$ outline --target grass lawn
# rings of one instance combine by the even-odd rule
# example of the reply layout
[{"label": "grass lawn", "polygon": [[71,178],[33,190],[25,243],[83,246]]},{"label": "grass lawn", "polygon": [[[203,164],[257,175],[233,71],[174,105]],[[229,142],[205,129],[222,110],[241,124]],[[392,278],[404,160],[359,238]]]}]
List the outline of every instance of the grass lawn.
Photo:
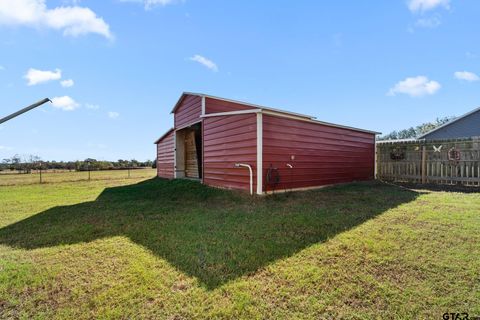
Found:
[{"label": "grass lawn", "polygon": [[441,319],[444,312],[468,312],[471,317],[480,314],[480,194],[411,191],[375,182],[346,185],[313,191],[284,194],[252,199],[245,194],[209,188],[192,181],[177,181],[129,179],[0,187],[0,318],[79,319],[93,318],[238,319],[350,318],[355,319],[428,318]]}]

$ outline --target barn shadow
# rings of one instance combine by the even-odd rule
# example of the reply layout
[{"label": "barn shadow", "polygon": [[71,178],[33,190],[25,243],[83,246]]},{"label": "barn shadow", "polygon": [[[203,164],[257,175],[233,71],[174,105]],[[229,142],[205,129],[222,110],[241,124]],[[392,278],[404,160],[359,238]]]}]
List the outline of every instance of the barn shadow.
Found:
[{"label": "barn shadow", "polygon": [[322,242],[373,218],[389,209],[414,200],[419,193],[376,182],[357,183],[313,191],[282,194],[260,198],[252,198],[242,193],[213,189],[192,181],[153,179],[136,184],[105,189],[95,201],[68,206],[55,207],[0,229],[0,243],[14,247],[29,249],[87,242],[106,237],[124,235],[189,275],[194,276],[208,289],[213,289],[235,278],[251,273],[276,260],[290,256],[313,244]]}]

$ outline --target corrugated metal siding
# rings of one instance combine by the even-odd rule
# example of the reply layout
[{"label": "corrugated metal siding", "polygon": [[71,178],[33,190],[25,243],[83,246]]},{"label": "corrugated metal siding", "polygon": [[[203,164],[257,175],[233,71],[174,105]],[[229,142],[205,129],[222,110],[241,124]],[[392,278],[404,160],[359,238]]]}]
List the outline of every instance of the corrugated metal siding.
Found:
[{"label": "corrugated metal siding", "polygon": [[168,179],[174,178],[174,133],[176,132],[172,131],[161,140],[157,143],[157,176],[165,178],[170,178]]},{"label": "corrugated metal siding", "polygon": [[238,111],[243,110],[256,109],[253,107],[237,103],[220,100],[207,97],[206,96],[205,107],[205,113],[207,114],[225,112]]},{"label": "corrugated metal siding", "polygon": [[183,99],[178,108],[175,112],[174,117],[174,121],[176,129],[184,127],[200,121],[201,120],[202,98],[198,96],[190,95],[186,95]]},{"label": "corrugated metal siding", "polygon": [[225,116],[217,117],[205,118],[203,122],[204,136],[204,144],[203,148],[204,156],[204,183],[208,185],[226,188],[248,190],[250,181],[248,168],[234,168],[235,163],[244,163],[252,166],[253,171],[254,193],[256,189],[256,114],[246,114],[244,115]]},{"label": "corrugated metal siding", "polygon": [[431,133],[424,136],[425,139],[433,140],[438,139],[447,139],[464,138],[475,137],[480,136],[480,110],[456,121],[451,124],[441,128]]},{"label": "corrugated metal siding", "polygon": [[[266,174],[270,164],[279,169],[280,179],[280,184],[276,186],[277,189],[310,187],[361,180],[373,179],[374,173],[374,135],[347,129],[333,127],[291,119],[263,115],[263,156],[264,186],[266,182]],[[289,162],[294,168],[290,169],[285,165]],[[293,154],[296,159],[291,160]]]}]

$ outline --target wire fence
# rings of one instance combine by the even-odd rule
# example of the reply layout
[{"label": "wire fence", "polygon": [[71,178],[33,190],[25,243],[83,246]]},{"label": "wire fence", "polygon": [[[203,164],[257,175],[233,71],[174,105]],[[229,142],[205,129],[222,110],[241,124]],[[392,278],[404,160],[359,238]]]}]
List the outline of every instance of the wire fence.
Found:
[{"label": "wire fence", "polygon": [[91,171],[64,171],[60,170],[38,171],[33,171],[30,173],[0,173],[0,186],[25,185],[31,184],[50,183],[75,182],[86,181],[114,180],[133,179],[152,178],[156,176],[156,169],[149,169],[113,170]]}]

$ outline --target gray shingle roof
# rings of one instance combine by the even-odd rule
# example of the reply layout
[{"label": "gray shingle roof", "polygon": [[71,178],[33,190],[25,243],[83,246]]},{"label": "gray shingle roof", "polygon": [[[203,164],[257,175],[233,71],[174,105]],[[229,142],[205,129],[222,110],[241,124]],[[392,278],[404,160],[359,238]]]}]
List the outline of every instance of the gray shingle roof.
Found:
[{"label": "gray shingle roof", "polygon": [[462,138],[475,137],[480,136],[480,107],[472,111],[445,124],[418,137],[420,139],[449,139]]}]

